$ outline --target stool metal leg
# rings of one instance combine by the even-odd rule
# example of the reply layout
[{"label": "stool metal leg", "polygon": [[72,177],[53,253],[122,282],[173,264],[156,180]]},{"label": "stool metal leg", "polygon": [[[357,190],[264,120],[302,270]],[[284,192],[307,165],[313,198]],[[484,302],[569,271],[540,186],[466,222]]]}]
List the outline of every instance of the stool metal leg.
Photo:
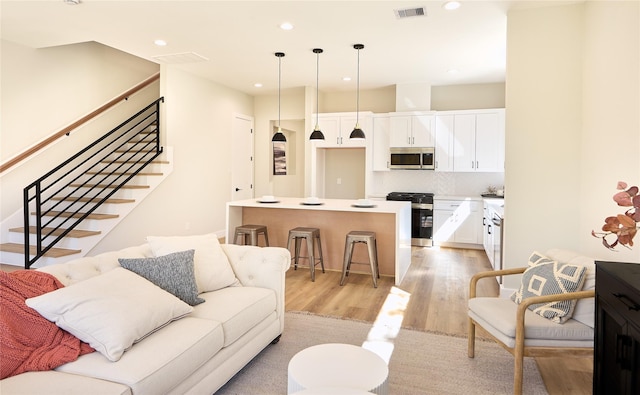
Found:
[{"label": "stool metal leg", "polygon": [[376,257],[374,241],[370,242],[372,243],[367,243],[370,263],[373,282],[374,288],[377,288],[377,257]]},{"label": "stool metal leg", "polygon": [[323,261],[323,257],[321,239],[319,233],[317,238],[316,238],[319,255],[320,262],[322,271],[322,273],[325,273],[325,270]]},{"label": "stool metal leg", "polygon": [[348,276],[348,272],[351,260],[351,258],[353,250],[353,243],[348,240],[344,242],[346,243],[345,244],[342,275],[341,278],[340,283],[341,287],[344,283],[346,276]]},{"label": "stool metal leg", "polygon": [[257,246],[258,244],[258,238],[257,231],[255,230],[251,230],[249,233],[250,244],[253,246]]},{"label": "stool metal leg", "polygon": [[268,232],[265,230],[263,234],[264,234],[265,242],[265,246],[269,247],[270,246],[268,236]]},{"label": "stool metal leg", "polygon": [[307,251],[309,264],[310,268],[311,280],[313,283],[315,280],[315,267],[314,246],[314,242],[313,237],[307,237],[306,239],[305,237],[307,244]]}]

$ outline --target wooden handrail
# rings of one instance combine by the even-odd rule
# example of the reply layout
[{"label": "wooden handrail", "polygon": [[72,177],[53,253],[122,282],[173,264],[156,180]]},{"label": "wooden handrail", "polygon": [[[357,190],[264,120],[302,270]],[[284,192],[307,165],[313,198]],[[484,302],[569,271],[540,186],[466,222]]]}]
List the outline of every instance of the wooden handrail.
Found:
[{"label": "wooden handrail", "polygon": [[115,98],[57,132],[34,146],[27,149],[15,157],[0,165],[0,174],[32,155],[41,150],[58,139],[68,134],[73,130],[104,112],[126,98],[139,91],[156,81],[160,79],[160,71],[151,76]]}]

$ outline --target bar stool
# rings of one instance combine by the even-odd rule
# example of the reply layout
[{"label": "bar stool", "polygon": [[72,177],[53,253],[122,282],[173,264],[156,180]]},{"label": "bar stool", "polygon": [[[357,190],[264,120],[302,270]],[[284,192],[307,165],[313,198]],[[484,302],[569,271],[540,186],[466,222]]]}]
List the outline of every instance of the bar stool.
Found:
[{"label": "bar stool", "polygon": [[267,227],[263,225],[256,225],[249,224],[245,225],[242,225],[235,228],[234,244],[238,244],[238,238],[242,236],[242,241],[241,245],[247,245],[247,235],[249,239],[249,245],[258,246],[258,235],[262,234],[264,237],[266,246],[269,246],[269,242],[268,238]]},{"label": "bar stool", "polygon": [[[297,270],[298,262],[300,258],[304,258],[308,259],[311,277],[311,282],[315,281],[315,266],[320,263],[323,273],[325,273],[320,235],[320,231],[318,228],[296,227],[296,228],[289,230],[287,248],[291,249],[291,243],[295,241],[295,248],[293,256],[294,262],[294,270]],[[308,257],[300,256],[300,252],[302,239],[306,239]],[[316,243],[319,257],[315,257],[315,248]],[[316,242],[314,245],[314,239]]]},{"label": "bar stool", "polygon": [[[377,279],[380,277],[378,269],[377,247],[376,236],[375,232],[363,231],[351,231],[346,235],[345,249],[342,274],[340,285],[343,285],[346,277],[349,273],[352,264],[370,264],[374,288],[377,288]],[[353,251],[355,243],[363,243],[367,244],[368,249],[369,263],[356,262],[352,262]]]}]

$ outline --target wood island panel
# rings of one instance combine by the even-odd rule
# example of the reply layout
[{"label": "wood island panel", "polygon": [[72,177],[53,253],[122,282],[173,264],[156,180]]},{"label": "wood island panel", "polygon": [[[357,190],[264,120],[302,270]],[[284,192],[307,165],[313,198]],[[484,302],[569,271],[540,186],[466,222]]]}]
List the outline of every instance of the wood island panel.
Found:
[{"label": "wood island panel", "polygon": [[[308,210],[303,210],[280,208],[244,207],[242,213],[242,223],[267,225],[268,231],[270,246],[287,247],[288,231],[296,227],[319,227],[322,241],[325,269],[341,271],[343,263],[346,234],[353,230],[376,232],[379,266],[380,275],[395,276],[395,265],[396,221],[395,214],[384,213]],[[353,262],[368,262],[368,255],[364,244],[359,243],[354,250]],[[362,265],[352,265],[351,271],[370,273],[369,267]],[[306,256],[306,245],[302,250],[302,255]],[[303,260],[303,265],[308,264]],[[262,237],[259,244],[262,245]],[[293,255],[293,246],[291,250]]]}]

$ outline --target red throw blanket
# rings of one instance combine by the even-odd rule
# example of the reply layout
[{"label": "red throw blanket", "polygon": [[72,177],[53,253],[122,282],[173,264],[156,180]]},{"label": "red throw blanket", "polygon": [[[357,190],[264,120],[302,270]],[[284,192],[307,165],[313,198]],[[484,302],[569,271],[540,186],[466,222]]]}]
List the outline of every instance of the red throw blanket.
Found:
[{"label": "red throw blanket", "polygon": [[90,346],[69,333],[61,329],[25,304],[25,299],[37,296],[64,287],[62,283],[53,276],[47,273],[27,270],[21,270],[9,273],[0,271],[0,379],[30,371],[49,370],[68,362],[75,361],[79,356],[95,351]]}]

